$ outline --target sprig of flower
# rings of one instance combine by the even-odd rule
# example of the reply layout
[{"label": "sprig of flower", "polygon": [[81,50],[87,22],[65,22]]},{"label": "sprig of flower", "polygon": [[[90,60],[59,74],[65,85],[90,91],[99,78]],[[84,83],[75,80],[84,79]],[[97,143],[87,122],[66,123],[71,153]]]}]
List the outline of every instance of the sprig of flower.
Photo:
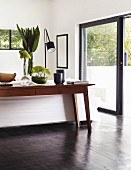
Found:
[{"label": "sprig of flower", "polygon": [[19,51],[20,56],[21,60],[22,58],[27,59],[27,58],[30,59],[31,58],[30,54],[25,50],[23,49]]}]

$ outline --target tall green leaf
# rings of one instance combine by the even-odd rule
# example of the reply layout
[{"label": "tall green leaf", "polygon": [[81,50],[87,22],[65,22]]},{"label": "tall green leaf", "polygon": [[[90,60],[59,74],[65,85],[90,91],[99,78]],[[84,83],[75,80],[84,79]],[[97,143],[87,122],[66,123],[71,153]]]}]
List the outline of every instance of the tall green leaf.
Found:
[{"label": "tall green leaf", "polygon": [[17,28],[19,32],[24,43],[27,48],[27,43],[24,35],[24,31],[21,27],[21,30],[18,25],[17,23]]},{"label": "tall green leaf", "polygon": [[39,42],[40,34],[39,27],[37,25],[36,29],[33,30],[34,34],[34,43],[32,48],[32,52],[34,52],[37,48]]}]

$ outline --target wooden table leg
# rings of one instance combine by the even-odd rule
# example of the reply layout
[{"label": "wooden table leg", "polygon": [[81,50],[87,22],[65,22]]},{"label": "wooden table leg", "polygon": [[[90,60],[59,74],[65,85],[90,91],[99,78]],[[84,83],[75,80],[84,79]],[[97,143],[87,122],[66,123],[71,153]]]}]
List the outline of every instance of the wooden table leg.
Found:
[{"label": "wooden table leg", "polygon": [[74,110],[75,115],[76,125],[78,127],[80,127],[80,123],[78,113],[78,108],[77,99],[77,95],[75,94],[72,95],[73,100]]},{"label": "wooden table leg", "polygon": [[90,114],[89,101],[88,91],[88,87],[86,88],[85,89],[83,95],[84,95],[84,99],[85,107],[86,115],[87,123],[88,131],[91,132],[91,125]]}]

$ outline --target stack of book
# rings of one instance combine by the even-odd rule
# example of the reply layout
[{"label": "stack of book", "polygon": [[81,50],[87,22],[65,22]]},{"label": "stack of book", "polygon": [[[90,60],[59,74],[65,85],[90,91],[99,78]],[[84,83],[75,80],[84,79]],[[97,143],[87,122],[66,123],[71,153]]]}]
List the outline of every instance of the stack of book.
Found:
[{"label": "stack of book", "polygon": [[65,83],[70,84],[89,84],[89,81],[68,81]]}]

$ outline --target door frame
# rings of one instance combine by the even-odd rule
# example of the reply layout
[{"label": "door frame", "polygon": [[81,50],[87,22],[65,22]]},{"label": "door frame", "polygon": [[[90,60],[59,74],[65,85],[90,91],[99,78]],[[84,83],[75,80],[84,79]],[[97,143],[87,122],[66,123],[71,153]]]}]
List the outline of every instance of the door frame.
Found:
[{"label": "door frame", "polygon": [[99,107],[98,110],[99,111],[115,115],[123,115],[123,64],[124,44],[124,34],[123,23],[125,16],[129,15],[131,14],[127,14],[125,15],[117,16],[110,18],[94,21],[86,23],[80,24],[79,27],[79,79],[82,80],[82,52],[83,54],[82,47],[83,43],[82,40],[83,32],[82,32],[84,28],[95,26],[99,25],[106,24],[114,22],[117,22],[117,52],[116,69],[116,111],[104,108]]}]

